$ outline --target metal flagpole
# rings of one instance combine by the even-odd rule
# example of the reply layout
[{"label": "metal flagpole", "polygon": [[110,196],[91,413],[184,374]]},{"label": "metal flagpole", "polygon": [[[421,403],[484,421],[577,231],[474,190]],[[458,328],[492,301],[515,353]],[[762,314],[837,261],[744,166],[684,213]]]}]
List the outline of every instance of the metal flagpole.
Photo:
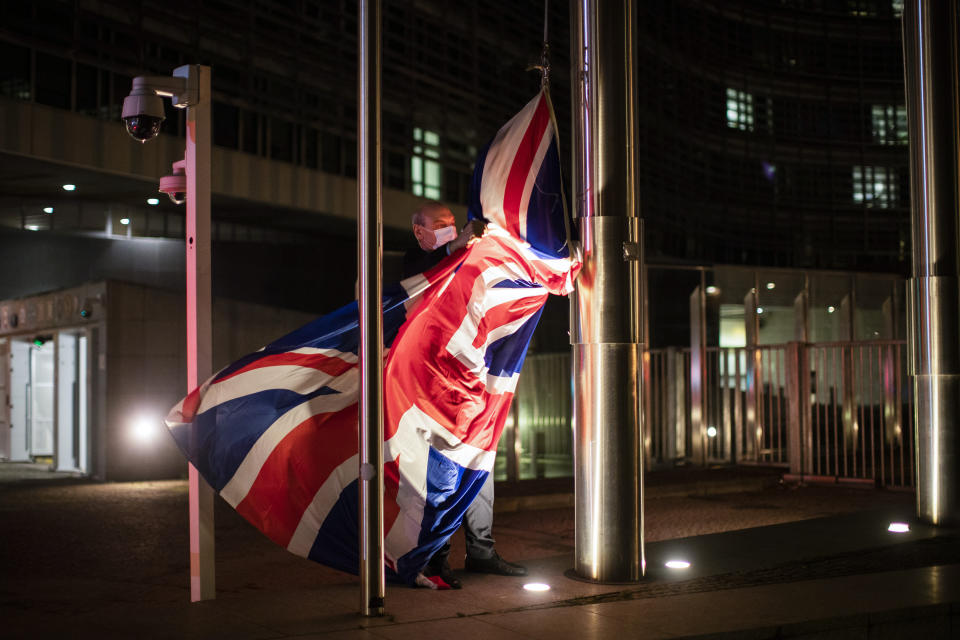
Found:
[{"label": "metal flagpole", "polygon": [[381,60],[380,55],[380,0],[361,0],[359,4],[358,31],[358,245],[360,336],[359,363],[360,385],[359,414],[359,481],[361,613],[366,616],[382,616],[384,609],[385,583],[383,545],[383,473],[382,328],[381,261],[382,247],[380,85]]},{"label": "metal flagpole", "polygon": [[[187,130],[185,155],[187,188],[186,195],[187,328],[187,387],[190,392],[212,375],[211,265],[210,236],[211,111],[211,71],[209,66],[185,65],[174,70],[173,76],[186,78],[188,92],[195,96],[186,112]],[[189,504],[191,601],[215,599],[214,534],[214,491],[199,474],[193,465],[189,463]]]},{"label": "metal flagpole", "polygon": [[960,411],[960,291],[958,243],[960,200],[957,183],[960,166],[960,86],[958,79],[958,11],[956,3],[937,0],[910,0],[903,5],[903,33],[906,91],[911,167],[913,276],[909,282],[911,370],[914,385],[917,474],[917,511],[919,518],[937,525],[960,524],[960,427],[956,424]]},{"label": "metal flagpole", "polygon": [[642,410],[641,361],[643,350],[642,234],[637,193],[637,148],[635,1],[582,0],[571,4],[571,59],[574,114],[574,190],[583,264],[571,302],[571,341],[573,346],[575,495],[575,574],[599,582],[632,582],[643,576],[642,442],[641,431]]}]

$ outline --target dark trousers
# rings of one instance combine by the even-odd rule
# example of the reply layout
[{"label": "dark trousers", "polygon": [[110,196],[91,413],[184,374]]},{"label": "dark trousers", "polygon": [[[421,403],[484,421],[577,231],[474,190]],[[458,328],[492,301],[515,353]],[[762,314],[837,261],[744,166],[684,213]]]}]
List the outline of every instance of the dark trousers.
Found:
[{"label": "dark trousers", "polygon": [[[493,556],[494,550],[494,540],[492,533],[494,490],[493,474],[491,470],[480,491],[465,513],[462,526],[465,537],[467,556],[478,559],[487,559]],[[444,546],[439,549],[429,561],[429,565],[439,569],[449,556],[450,550],[450,545],[448,541]]]}]

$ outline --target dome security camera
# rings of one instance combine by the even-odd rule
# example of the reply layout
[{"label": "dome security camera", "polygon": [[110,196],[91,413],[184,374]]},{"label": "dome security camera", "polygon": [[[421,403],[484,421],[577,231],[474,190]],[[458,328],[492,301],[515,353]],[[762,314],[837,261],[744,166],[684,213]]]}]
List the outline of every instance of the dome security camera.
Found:
[{"label": "dome security camera", "polygon": [[152,91],[136,87],[130,94],[124,98],[122,115],[128,134],[134,139],[142,143],[154,138],[159,134],[161,125],[165,118],[163,99]]},{"label": "dome security camera", "polygon": [[178,76],[173,77],[157,76],[137,76],[133,80],[130,94],[123,99],[122,117],[127,131],[132,138],[142,143],[154,138],[159,134],[161,125],[165,118],[163,98],[170,98],[174,107],[185,108],[194,103],[197,93],[189,87],[186,78]]},{"label": "dome security camera", "polygon": [[187,188],[185,171],[186,163],[183,159],[173,163],[173,174],[162,177],[159,184],[159,191],[167,194],[170,200],[175,204],[184,204],[186,200],[186,192]]}]

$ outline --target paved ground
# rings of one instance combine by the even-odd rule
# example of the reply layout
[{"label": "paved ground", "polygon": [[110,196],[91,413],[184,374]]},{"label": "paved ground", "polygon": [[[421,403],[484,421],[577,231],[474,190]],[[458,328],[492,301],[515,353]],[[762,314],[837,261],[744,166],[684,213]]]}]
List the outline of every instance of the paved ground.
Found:
[{"label": "paved ground", "polygon": [[[186,483],[181,481],[110,484],[71,481],[0,483],[0,637],[379,638],[421,637],[427,633],[487,638],[679,637],[759,628],[766,625],[785,638],[783,625],[829,619],[839,621],[827,630],[858,628],[849,616],[874,616],[862,624],[877,627],[877,614],[900,610],[887,627],[909,619],[910,635],[923,624],[935,624],[924,638],[951,637],[957,614],[950,603],[960,602],[960,540],[955,533],[914,524],[908,537],[893,539],[884,529],[891,518],[912,519],[913,494],[872,490],[778,485],[755,492],[705,493],[703,480],[689,475],[651,483],[646,502],[647,580],[634,586],[595,585],[563,577],[573,562],[574,511],[569,507],[513,510],[524,496],[504,490],[495,530],[502,556],[528,564],[533,575],[554,587],[545,595],[521,591],[522,580],[462,573],[464,590],[440,593],[390,586],[387,593],[387,617],[375,621],[357,617],[358,579],[296,557],[272,544],[218,499],[216,514],[218,598],[211,602],[189,604]],[[676,554],[689,559],[695,566],[680,575],[664,569],[663,561]],[[454,536],[454,568],[462,567],[462,535]]]}]

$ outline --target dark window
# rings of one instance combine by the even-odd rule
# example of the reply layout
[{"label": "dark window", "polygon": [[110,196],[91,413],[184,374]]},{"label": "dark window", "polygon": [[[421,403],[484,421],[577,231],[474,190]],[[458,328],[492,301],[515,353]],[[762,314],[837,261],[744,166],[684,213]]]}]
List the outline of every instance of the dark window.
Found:
[{"label": "dark window", "polygon": [[98,108],[99,104],[98,97],[99,80],[101,73],[99,69],[83,64],[76,64],[76,100],[75,109],[79,112],[83,114],[95,116],[98,114]]},{"label": "dark window", "polygon": [[357,144],[356,140],[348,139],[344,141],[344,175],[355,178],[357,175]]},{"label": "dark window", "polygon": [[319,165],[317,138],[318,134],[314,129],[306,128],[303,136],[304,152],[304,163],[307,168],[313,169],[317,169]]},{"label": "dark window", "polygon": [[466,203],[466,191],[465,176],[455,170],[445,168],[443,185],[444,189],[444,198],[447,202],[462,203]]},{"label": "dark window", "polygon": [[26,48],[0,41],[0,95],[16,99],[27,100],[31,99],[30,82],[30,51]]},{"label": "dark window", "polygon": [[214,101],[212,117],[213,121],[213,141],[215,145],[236,149],[239,147],[239,111],[237,107]]},{"label": "dark window", "polygon": [[69,60],[55,56],[41,53],[36,53],[36,102],[47,105],[67,109],[71,109],[71,65]]},{"label": "dark window", "polygon": [[341,141],[340,137],[330,132],[323,132],[321,135],[321,169],[327,173],[341,174],[341,162],[342,158]]},{"label": "dark window", "polygon": [[[115,120],[120,118],[123,100],[130,93],[132,86],[132,79],[128,76],[116,74],[112,74],[112,89],[110,99],[105,105],[105,117],[109,120]],[[170,105],[170,100],[164,100],[165,105]],[[170,123],[166,124],[165,129],[170,130],[168,127]],[[171,116],[167,111],[167,119]]]},{"label": "dark window", "polygon": [[271,150],[270,157],[273,159],[288,162],[293,162],[293,127],[291,123],[276,118],[272,118],[271,123],[270,144]]},{"label": "dark window", "polygon": [[246,111],[241,111],[241,118],[242,129],[241,138],[241,150],[245,152],[254,154],[258,153],[260,129],[259,128],[259,119],[256,113]]},{"label": "dark window", "polygon": [[405,167],[406,169],[406,159],[403,154],[395,152],[387,152],[385,160],[385,182],[387,187],[402,190],[406,189]]}]

